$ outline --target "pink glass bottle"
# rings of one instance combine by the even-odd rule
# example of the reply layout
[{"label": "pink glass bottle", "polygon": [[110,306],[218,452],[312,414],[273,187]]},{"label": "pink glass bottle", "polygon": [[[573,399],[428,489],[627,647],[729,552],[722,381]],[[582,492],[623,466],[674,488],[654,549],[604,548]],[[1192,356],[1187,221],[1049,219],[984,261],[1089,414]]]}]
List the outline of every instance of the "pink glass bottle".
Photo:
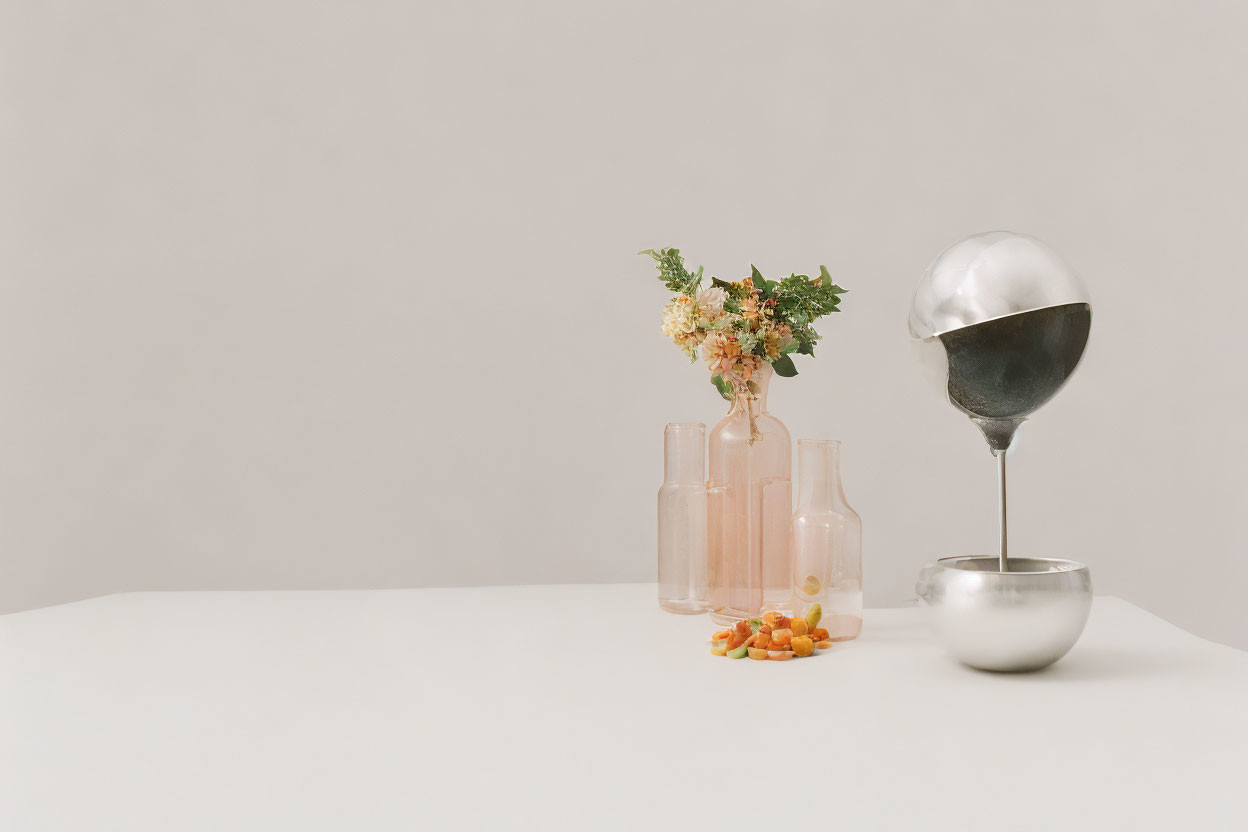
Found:
[{"label": "pink glass bottle", "polygon": [[706,429],[703,423],[673,423],[666,426],[664,433],[664,482],[658,493],[658,599],[661,609],[678,614],[699,614],[705,611],[707,594],[707,503],[704,462]]},{"label": "pink glass bottle", "polygon": [[[791,436],[783,424],[767,410],[767,393],[773,370],[766,364],[752,377],[757,393],[739,392],[728,414],[712,429],[709,441],[709,471],[707,487],[708,539],[708,607],[713,620],[722,624],[757,616],[766,609],[788,609],[792,596],[789,524],[792,510],[791,481]],[[751,443],[751,416],[757,432]]]},{"label": "pink glass bottle", "polygon": [[819,625],[828,630],[830,640],[841,641],[857,638],[861,630],[862,615],[861,520],[846,501],[839,474],[840,442],[833,440],[798,440],[799,488],[798,506],[792,517],[792,536],[794,616],[803,616],[816,602],[822,606],[822,618]]}]

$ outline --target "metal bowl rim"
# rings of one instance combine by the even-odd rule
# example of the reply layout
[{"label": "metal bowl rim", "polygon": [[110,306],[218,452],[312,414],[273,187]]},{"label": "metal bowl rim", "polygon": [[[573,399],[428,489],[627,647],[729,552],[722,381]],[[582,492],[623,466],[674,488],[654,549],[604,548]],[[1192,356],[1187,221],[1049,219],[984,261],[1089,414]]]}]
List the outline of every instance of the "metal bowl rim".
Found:
[{"label": "metal bowl rim", "polygon": [[[1026,576],[1051,576],[1057,574],[1071,574],[1089,571],[1089,567],[1084,563],[1070,559],[1023,556],[1019,556],[1010,559],[1024,560],[1067,565],[1068,568],[1052,571],[1041,572],[986,570],[957,570],[967,572],[971,574],[993,575]],[[947,569],[954,568],[946,562],[957,561],[980,560],[995,561],[999,560],[998,556],[986,555],[961,555],[939,558],[930,565]]]}]

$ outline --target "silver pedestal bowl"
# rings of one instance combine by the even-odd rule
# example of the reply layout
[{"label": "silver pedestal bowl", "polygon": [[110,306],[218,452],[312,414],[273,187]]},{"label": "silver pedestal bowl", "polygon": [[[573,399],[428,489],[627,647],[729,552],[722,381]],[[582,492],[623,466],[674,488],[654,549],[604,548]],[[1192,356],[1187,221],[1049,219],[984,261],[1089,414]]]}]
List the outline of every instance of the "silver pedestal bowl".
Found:
[{"label": "silver pedestal bowl", "polygon": [[1031,236],[999,231],[970,237],[945,250],[930,266],[917,287],[910,309],[909,329],[924,362],[940,382],[947,399],[981,430],[997,463],[1000,548],[998,556],[944,558],[926,566],[920,574],[917,591],[937,636],[963,663],[986,670],[1018,671],[1039,669],[1061,658],[1081,635],[1091,602],[1091,582],[1087,567],[1075,561],[1009,556],[1007,527],[1006,456],[1019,426],[1063,387],[1082,359],[1091,326],[1092,308],[1081,280],[1052,248]]}]

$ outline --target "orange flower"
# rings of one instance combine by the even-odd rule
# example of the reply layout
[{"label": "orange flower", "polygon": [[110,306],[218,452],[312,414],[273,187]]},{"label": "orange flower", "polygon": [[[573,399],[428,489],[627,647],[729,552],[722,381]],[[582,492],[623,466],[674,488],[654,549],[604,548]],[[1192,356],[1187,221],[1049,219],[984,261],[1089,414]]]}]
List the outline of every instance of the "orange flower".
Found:
[{"label": "orange flower", "polygon": [[741,357],[741,348],[736,339],[714,331],[705,340],[702,345],[702,356],[713,376],[718,375],[726,379],[733,375],[738,361]]}]

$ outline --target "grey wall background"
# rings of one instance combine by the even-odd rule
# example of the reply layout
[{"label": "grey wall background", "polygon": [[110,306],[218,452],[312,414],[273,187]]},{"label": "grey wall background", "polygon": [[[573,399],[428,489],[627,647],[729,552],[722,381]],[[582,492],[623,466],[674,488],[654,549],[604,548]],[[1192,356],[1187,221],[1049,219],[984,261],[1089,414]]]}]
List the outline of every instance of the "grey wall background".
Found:
[{"label": "grey wall background", "polygon": [[940,554],[993,550],[994,466],[978,433],[923,382],[904,332],[909,293],[926,264],[949,242],[1001,227],[1034,233],[1058,247],[1087,279],[1095,301],[1094,341],[1073,384],[1021,432],[1011,478],[1015,551],[1086,559],[1098,584],[1198,633],[1245,648],[1246,382],[1244,337],[1248,98],[1247,6],[1229,2],[629,2],[113,2],[8,0],[0,5],[0,603],[5,612],[125,589],[340,587],[651,580],[662,424],[675,419],[717,420],[722,409],[700,366],[690,367],[656,330],[665,294],[637,249],[675,244],[723,278],[828,267],[850,291],[818,357],[775,385],[771,404],[796,435],[843,438],[846,491],[864,518],[868,604],[904,602],[921,561]]}]

